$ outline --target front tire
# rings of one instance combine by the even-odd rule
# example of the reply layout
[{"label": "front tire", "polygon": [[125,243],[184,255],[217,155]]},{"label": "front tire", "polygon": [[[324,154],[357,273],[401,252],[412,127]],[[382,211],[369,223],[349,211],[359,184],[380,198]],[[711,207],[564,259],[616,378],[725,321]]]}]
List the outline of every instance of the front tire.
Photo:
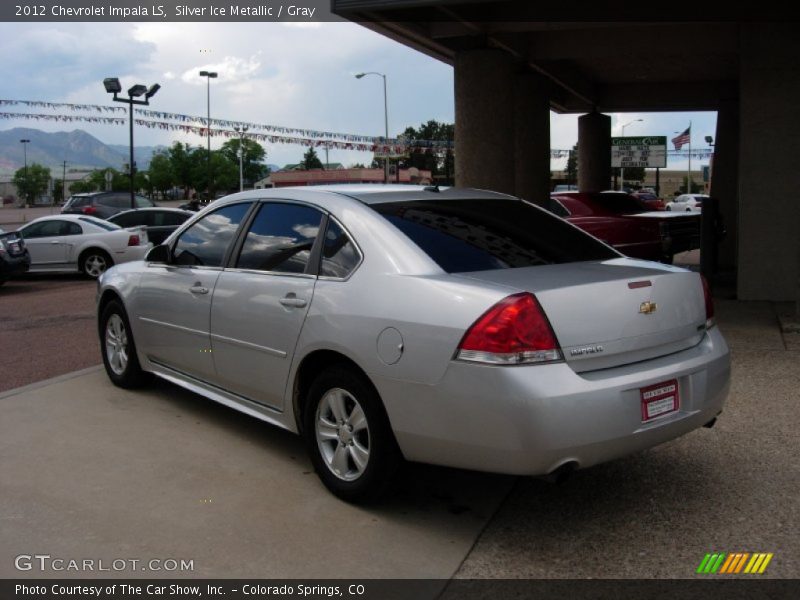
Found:
[{"label": "front tire", "polygon": [[359,374],[344,366],[327,368],[312,383],[307,396],[303,418],[305,442],[317,475],[331,492],[345,501],[356,503],[374,501],[384,493],[401,463],[402,458],[380,398],[372,385]]},{"label": "front tire", "polygon": [[97,249],[89,249],[81,257],[80,263],[81,271],[87,276],[93,279],[97,279],[109,268],[113,265],[113,260],[105,251]]},{"label": "front tire", "polygon": [[106,372],[110,380],[116,385],[123,388],[133,388],[140,387],[148,381],[149,377],[147,373],[142,370],[139,362],[134,341],[127,316],[123,307],[116,299],[107,304],[102,314],[100,324],[100,336],[101,352]]}]

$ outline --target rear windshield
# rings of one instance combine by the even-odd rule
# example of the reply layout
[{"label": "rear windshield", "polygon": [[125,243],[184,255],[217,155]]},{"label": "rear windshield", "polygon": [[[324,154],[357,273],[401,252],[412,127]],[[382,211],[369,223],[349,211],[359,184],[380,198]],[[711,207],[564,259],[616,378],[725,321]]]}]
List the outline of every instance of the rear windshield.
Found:
[{"label": "rear windshield", "polygon": [[601,193],[593,195],[592,199],[613,214],[630,214],[644,212],[649,210],[644,206],[635,198],[626,194],[613,193]]},{"label": "rear windshield", "polygon": [[118,225],[103,220],[88,216],[80,216],[79,220],[89,223],[95,226],[99,227],[108,231],[112,231],[116,230],[121,229]]},{"label": "rear windshield", "polygon": [[442,200],[398,202],[370,205],[405,234],[445,271],[451,273],[525,267],[551,264],[610,259],[620,257],[614,250],[559,218],[522,201],[489,199],[485,200]]},{"label": "rear windshield", "polygon": [[75,208],[89,205],[91,202],[90,198],[85,196],[73,196],[67,203],[67,207],[71,208]]}]

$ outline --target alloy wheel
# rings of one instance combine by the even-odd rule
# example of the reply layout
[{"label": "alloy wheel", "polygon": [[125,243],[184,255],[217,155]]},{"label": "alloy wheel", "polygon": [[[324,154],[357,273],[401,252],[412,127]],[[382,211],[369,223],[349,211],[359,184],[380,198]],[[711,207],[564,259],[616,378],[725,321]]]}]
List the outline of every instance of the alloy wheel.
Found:
[{"label": "alloy wheel", "polygon": [[120,376],[124,374],[127,368],[129,358],[128,351],[128,338],[125,325],[120,315],[115,313],[111,315],[106,324],[105,341],[105,346],[106,356],[110,367],[115,374]]},{"label": "alloy wheel", "polygon": [[366,416],[362,407],[352,394],[342,388],[332,388],[323,395],[318,405],[315,420],[315,429],[317,444],[324,462],[330,471],[338,478],[345,481],[353,481],[361,477],[368,465],[370,456],[370,432]]}]

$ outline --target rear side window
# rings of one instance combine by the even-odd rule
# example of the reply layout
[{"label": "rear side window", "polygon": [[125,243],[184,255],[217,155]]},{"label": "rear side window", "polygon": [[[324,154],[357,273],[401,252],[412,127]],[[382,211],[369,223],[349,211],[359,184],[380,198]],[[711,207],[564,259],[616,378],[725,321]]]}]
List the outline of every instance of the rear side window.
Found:
[{"label": "rear side window", "polygon": [[246,236],[236,267],[243,269],[288,273],[305,273],[312,248],[319,231],[322,215],[317,209],[306,206],[284,203],[265,203],[260,208]]},{"label": "rear side window", "polygon": [[326,277],[341,278],[347,278],[360,261],[360,255],[354,243],[339,225],[330,218],[328,224],[322,249],[322,257],[319,275]]},{"label": "rear side window", "polygon": [[487,199],[483,200],[440,200],[378,204],[370,205],[404,233],[446,272],[451,273],[524,267],[551,264],[611,259],[621,256],[597,240],[560,219],[523,201]]},{"label": "rear side window", "polygon": [[153,202],[149,199],[145,197],[141,196],[135,196],[135,200],[137,208],[150,207],[154,206]]},{"label": "rear side window", "polygon": [[110,194],[108,195],[98,196],[95,203],[105,206],[115,208],[130,208],[130,197],[117,194]]},{"label": "rear side window", "polygon": [[250,208],[251,203],[240,203],[223,207],[207,215],[192,225],[180,235],[173,251],[174,263],[180,265],[205,266],[217,267],[221,266],[228,247],[235,235],[240,224]]},{"label": "rear side window", "polygon": [[176,226],[181,224],[188,219],[188,217],[193,215],[187,215],[180,213],[157,211],[149,211],[152,216],[152,223],[148,223],[149,225],[158,226]]}]

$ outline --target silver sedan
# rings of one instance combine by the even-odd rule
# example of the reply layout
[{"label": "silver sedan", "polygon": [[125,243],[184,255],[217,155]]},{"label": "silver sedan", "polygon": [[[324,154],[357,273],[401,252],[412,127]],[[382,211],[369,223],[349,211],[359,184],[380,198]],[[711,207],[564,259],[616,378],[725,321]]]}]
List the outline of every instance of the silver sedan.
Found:
[{"label": "silver sedan", "polygon": [[522,200],[486,191],[398,186],[335,186],[242,192],[214,202],[150,252],[145,261],[115,266],[101,277],[98,294],[98,317],[103,360],[110,380],[122,387],[139,386],[152,374],[259,419],[303,435],[318,476],[333,493],[351,502],[373,499],[385,489],[402,459],[499,473],[558,476],[665,442],[716,420],[727,395],[730,376],[729,350],[715,323],[710,292],[698,274],[667,265],[629,259],[565,221]]}]

